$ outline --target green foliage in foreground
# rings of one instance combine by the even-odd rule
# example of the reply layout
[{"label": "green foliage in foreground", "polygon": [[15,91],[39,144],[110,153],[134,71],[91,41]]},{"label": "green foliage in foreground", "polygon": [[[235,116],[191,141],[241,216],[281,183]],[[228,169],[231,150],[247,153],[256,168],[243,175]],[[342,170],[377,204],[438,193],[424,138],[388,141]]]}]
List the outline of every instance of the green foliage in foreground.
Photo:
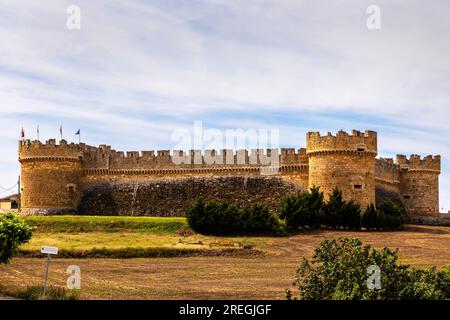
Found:
[{"label": "green foliage in foreground", "polygon": [[[377,250],[369,246],[363,246],[359,239],[340,238],[336,240],[325,240],[316,248],[312,260],[304,259],[297,272],[294,285],[298,290],[298,298],[305,300],[435,300],[450,299],[450,266],[442,271],[438,271],[434,268],[423,270],[414,269],[409,266],[398,263],[397,252],[387,249]],[[368,266],[379,266],[381,273],[381,289],[369,289],[367,282],[371,274],[368,274]],[[286,290],[286,297],[292,300],[293,294],[290,290]]]},{"label": "green foliage in foreground", "polygon": [[220,203],[213,201],[206,203],[200,198],[187,209],[186,215],[189,226],[196,232],[203,234],[217,235],[248,234],[259,234],[275,232],[279,229],[279,223],[276,217],[271,214],[266,206],[261,204],[255,204],[243,207],[238,207],[225,201]]},{"label": "green foliage in foreground", "polygon": [[25,223],[23,219],[18,218],[11,213],[7,213],[0,216],[0,264],[7,264],[12,258],[17,251],[20,245],[27,243],[31,239],[32,235],[32,228]]},{"label": "green foliage in foreground", "polygon": [[28,224],[35,227],[37,232],[54,233],[68,233],[91,232],[113,232],[124,231],[141,232],[157,234],[172,234],[184,229],[189,228],[185,218],[153,217],[129,217],[107,216],[49,216],[43,217],[41,216],[25,217]]}]

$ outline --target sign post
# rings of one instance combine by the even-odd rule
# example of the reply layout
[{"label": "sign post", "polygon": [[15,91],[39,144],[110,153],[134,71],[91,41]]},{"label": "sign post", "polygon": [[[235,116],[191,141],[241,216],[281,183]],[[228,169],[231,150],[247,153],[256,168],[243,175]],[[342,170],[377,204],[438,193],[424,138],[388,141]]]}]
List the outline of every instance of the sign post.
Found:
[{"label": "sign post", "polygon": [[58,248],[56,247],[52,247],[44,246],[42,247],[41,248],[41,253],[46,254],[47,254],[46,266],[45,271],[45,278],[44,291],[43,295],[45,299],[46,296],[48,284],[49,265],[51,257],[51,255],[57,255],[58,251]]}]

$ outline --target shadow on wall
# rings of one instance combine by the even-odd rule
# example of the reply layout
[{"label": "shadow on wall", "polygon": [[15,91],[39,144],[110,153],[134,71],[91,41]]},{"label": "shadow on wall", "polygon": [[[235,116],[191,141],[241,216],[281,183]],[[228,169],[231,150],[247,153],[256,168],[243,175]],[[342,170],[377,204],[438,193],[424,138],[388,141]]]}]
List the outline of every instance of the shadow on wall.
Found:
[{"label": "shadow on wall", "polygon": [[293,183],[277,177],[210,177],[212,178],[180,179],[132,182],[99,182],[84,189],[81,199],[79,210],[81,214],[98,215],[177,216],[183,216],[186,208],[199,197],[203,197],[207,201],[214,200],[221,201],[225,200],[242,205],[255,202],[260,202],[266,204],[272,212],[278,209],[279,201],[284,195],[294,193],[302,189]]},{"label": "shadow on wall", "polygon": [[399,193],[389,190],[379,186],[376,186],[376,203],[377,205],[385,202],[391,201],[397,204],[402,207],[404,207],[404,206],[403,202]]}]

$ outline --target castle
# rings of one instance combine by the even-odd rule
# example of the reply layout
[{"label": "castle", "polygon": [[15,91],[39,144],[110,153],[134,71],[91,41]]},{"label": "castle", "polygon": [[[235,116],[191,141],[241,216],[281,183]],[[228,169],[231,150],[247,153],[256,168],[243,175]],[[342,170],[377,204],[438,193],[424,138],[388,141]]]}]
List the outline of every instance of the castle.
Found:
[{"label": "castle", "polygon": [[[402,202],[410,216],[439,216],[439,179],[441,164],[440,156],[428,156],[424,158],[413,154],[410,158],[399,154],[395,160],[378,158],[377,133],[372,131],[361,132],[355,130],[350,133],[341,131],[334,135],[309,132],[306,137],[306,148],[296,150],[292,148],[268,150],[223,150],[219,152],[212,150],[193,150],[188,154],[171,150],[118,152],[105,145],[94,147],[82,143],[76,144],[61,140],[58,145],[54,139],[45,142],[23,140],[19,142],[19,159],[21,166],[21,213],[25,215],[80,214],[119,215],[146,215],[171,216],[182,215],[185,208],[199,196],[209,199],[228,200],[243,204],[255,201],[266,203],[271,209],[276,210],[280,198],[286,194],[317,186],[327,195],[336,187],[342,190],[345,199],[358,201],[362,208],[388,199]],[[276,170],[266,161],[269,155],[276,158],[278,163]],[[264,174],[264,169],[269,169],[272,174]],[[175,158],[184,160],[176,162]]]}]

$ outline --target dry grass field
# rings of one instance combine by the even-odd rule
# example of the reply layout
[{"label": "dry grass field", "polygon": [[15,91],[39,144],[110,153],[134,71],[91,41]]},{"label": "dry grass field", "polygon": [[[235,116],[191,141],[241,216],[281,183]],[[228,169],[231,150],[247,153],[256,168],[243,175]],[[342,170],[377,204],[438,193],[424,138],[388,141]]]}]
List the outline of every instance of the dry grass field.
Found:
[{"label": "dry grass field", "polygon": [[[393,232],[369,232],[321,231],[307,232],[287,237],[265,237],[238,239],[253,244],[256,248],[264,251],[265,255],[243,257],[237,256],[158,258],[136,259],[56,259],[51,262],[50,279],[52,285],[65,286],[66,277],[65,271],[69,265],[78,265],[81,269],[82,282],[81,299],[284,299],[284,289],[290,287],[297,267],[302,256],[310,257],[314,248],[321,240],[342,237],[358,237],[366,244],[370,244],[378,248],[387,246],[393,249],[398,248],[401,262],[423,268],[435,265],[439,267],[450,264],[450,227],[406,226],[405,230]],[[43,281],[45,259],[33,258],[15,258],[10,265],[0,267],[0,286],[7,290],[24,288],[28,285],[40,285]],[[121,235],[131,242],[136,234]],[[147,236],[141,234],[138,243],[145,242]]]}]

